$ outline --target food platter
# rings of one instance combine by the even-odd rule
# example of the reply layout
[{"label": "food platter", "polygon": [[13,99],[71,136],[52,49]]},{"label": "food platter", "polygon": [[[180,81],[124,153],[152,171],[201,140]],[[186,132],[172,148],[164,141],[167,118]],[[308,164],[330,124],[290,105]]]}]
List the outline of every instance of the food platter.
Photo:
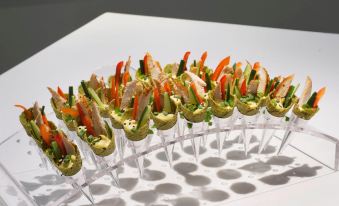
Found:
[{"label": "food platter", "polygon": [[[172,141],[163,142],[157,131],[148,136],[151,145],[145,151],[130,152],[133,146],[128,144],[124,158],[104,167],[97,167],[98,158],[91,159],[86,156],[86,148],[79,146],[84,158],[80,178],[80,182],[71,177],[66,177],[56,172],[52,165],[41,156],[38,148],[27,136],[24,130],[20,130],[0,143],[0,153],[1,171],[5,181],[0,183],[1,197],[7,205],[57,205],[66,203],[70,205],[85,205],[90,204],[109,205],[221,205],[265,192],[295,184],[301,184],[305,181],[336,172],[338,168],[339,151],[338,140],[334,137],[325,134],[307,125],[296,124],[286,125],[269,123],[265,122],[262,114],[256,121],[245,124],[238,117],[232,127],[217,127],[213,124],[197,131],[193,128],[175,136]],[[265,149],[259,155],[258,150],[261,138],[265,130],[274,130],[275,134]],[[282,153],[277,154],[286,130],[290,131],[295,136],[293,140]],[[98,75],[107,77],[113,69],[110,65],[94,71]],[[168,160],[164,151],[169,145],[174,145],[173,161],[168,164]],[[135,161],[142,157],[144,168],[143,177],[139,178],[140,169],[136,166]],[[221,150],[217,147],[218,135],[224,135],[228,133]],[[47,117],[54,122],[59,123],[59,127],[66,129],[62,121],[56,119],[53,113]],[[246,140],[249,144],[244,144],[243,132],[251,132],[252,136]],[[319,155],[312,145],[318,145],[326,151]],[[78,137],[73,133],[67,133],[74,141]],[[119,185],[117,186],[116,177]]]}]

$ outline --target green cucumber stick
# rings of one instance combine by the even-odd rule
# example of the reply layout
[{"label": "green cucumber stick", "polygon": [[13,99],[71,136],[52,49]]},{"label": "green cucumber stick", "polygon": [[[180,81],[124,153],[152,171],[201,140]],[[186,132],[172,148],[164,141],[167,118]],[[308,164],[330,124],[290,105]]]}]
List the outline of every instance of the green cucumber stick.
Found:
[{"label": "green cucumber stick", "polygon": [[102,108],[102,110],[105,106],[100,99],[96,93],[92,88],[88,88],[88,91],[90,95],[98,105],[100,107],[98,108]]},{"label": "green cucumber stick", "polygon": [[144,61],[145,60],[139,60],[140,68],[141,74],[145,74]]},{"label": "green cucumber stick", "polygon": [[206,71],[205,75],[206,85],[206,87],[208,91],[211,90],[212,90],[211,80],[209,75]]},{"label": "green cucumber stick", "polygon": [[226,101],[229,102],[230,98],[230,83],[227,83],[227,87],[226,96]]},{"label": "green cucumber stick", "polygon": [[183,72],[184,74],[184,71],[185,61],[183,60],[181,60],[179,66],[177,73],[178,74],[175,76],[180,76]]},{"label": "green cucumber stick", "polygon": [[88,89],[84,80],[82,80],[81,83],[81,85],[85,94],[86,97],[90,99],[91,99],[91,97],[88,91]]},{"label": "green cucumber stick", "polygon": [[171,104],[169,94],[166,92],[164,92],[164,104],[163,111],[167,112],[168,114],[171,113]]},{"label": "green cucumber stick", "polygon": [[69,106],[70,107],[74,106],[73,105],[73,94],[74,96],[73,90],[73,86],[69,86],[68,100]]}]

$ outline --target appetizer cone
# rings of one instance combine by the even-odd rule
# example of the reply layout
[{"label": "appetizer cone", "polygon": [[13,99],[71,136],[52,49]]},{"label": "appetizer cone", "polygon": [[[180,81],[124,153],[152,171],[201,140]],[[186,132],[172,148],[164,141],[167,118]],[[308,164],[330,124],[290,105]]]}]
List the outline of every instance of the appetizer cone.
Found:
[{"label": "appetizer cone", "polygon": [[[132,101],[133,107],[131,110],[127,110],[127,117],[123,124],[125,134],[131,146],[133,154],[135,154],[143,152],[148,149],[151,139],[149,135],[150,134],[149,123],[151,111],[151,107],[149,104],[151,93],[150,89],[144,89],[141,94],[133,93],[134,96]],[[143,155],[136,158],[136,164],[138,168],[140,177],[143,177],[143,169],[144,157]]]},{"label": "appetizer cone", "polygon": [[[180,78],[182,74],[186,71],[187,71],[187,64],[190,53],[188,50],[184,55],[179,64],[178,63],[168,64],[164,67],[164,72],[167,76],[168,83],[171,87],[173,91],[171,98],[179,109],[180,109],[181,105],[181,99],[183,95],[183,93],[180,87],[179,88],[175,82],[180,82]],[[184,137],[186,125],[186,123],[183,117],[184,116],[178,114],[179,118],[177,120],[177,125],[176,132],[179,139],[180,137],[180,143],[182,150],[184,147]]]},{"label": "appetizer cone", "polygon": [[321,88],[318,92],[313,92],[311,96],[312,86],[312,82],[311,80],[308,76],[306,80],[305,88],[300,99],[295,105],[293,109],[293,113],[298,117],[305,120],[310,120],[319,110],[318,103],[325,93],[326,89],[325,87]]},{"label": "appetizer cone", "polygon": [[108,92],[105,84],[103,78],[99,78],[94,74],[92,74],[90,80],[86,82],[87,81],[81,80],[81,84],[78,88],[78,90],[79,94],[84,95],[88,100],[92,100],[95,101],[98,107],[101,116],[107,118],[109,117],[110,109],[109,102],[107,95]]},{"label": "appetizer cone", "polygon": [[258,114],[260,107],[264,105],[265,100],[266,99],[262,98],[264,93],[261,89],[266,88],[266,83],[267,83],[265,79],[261,78],[257,74],[258,71],[256,70],[248,63],[242,75],[238,80],[236,79],[234,88],[236,96],[235,101],[238,111],[242,114],[248,116],[252,116]]},{"label": "appetizer cone", "polygon": [[50,100],[51,105],[55,113],[57,118],[63,121],[67,128],[71,131],[75,131],[77,128],[79,119],[78,118],[78,114],[76,106],[75,107],[76,98],[73,92],[73,88],[71,85],[69,88],[69,92],[68,94],[63,92],[60,87],[58,87],[57,92],[51,88],[49,86],[48,89],[52,96]]},{"label": "appetizer cone", "polygon": [[[161,90],[161,85],[157,86],[153,89],[153,106],[151,114],[152,119],[154,123],[155,128],[158,130],[158,134],[161,138],[163,145],[167,142],[175,140],[175,133],[178,114],[178,108],[175,103],[175,99],[171,98],[172,91],[168,82],[165,82],[162,90]],[[170,144],[167,146],[165,146],[165,153],[170,166],[172,166],[174,144]]]},{"label": "appetizer cone", "polygon": [[23,111],[19,118],[21,123],[30,137],[32,137],[38,146],[48,158],[50,161],[60,173],[66,176],[72,176],[79,172],[82,166],[82,162],[81,158],[80,153],[77,147],[73,142],[68,139],[64,132],[56,127],[53,122],[48,121],[43,109],[39,108],[37,101],[32,108],[26,109],[21,106],[19,106],[25,110]]},{"label": "appetizer cone", "polygon": [[284,78],[282,82],[278,85],[275,91],[269,95],[268,96],[266,106],[268,113],[276,117],[284,117],[285,115],[292,107],[297,101],[297,97],[295,96],[295,92],[296,92],[299,86],[299,85],[295,86],[291,85],[293,79],[293,75],[291,75],[285,78]]},{"label": "appetizer cone", "polygon": [[285,132],[282,142],[278,151],[278,154],[281,154],[283,151],[291,141],[293,136],[293,133],[290,128],[293,124],[299,125],[303,125],[307,124],[310,119],[319,111],[319,109],[318,105],[321,99],[324,95],[326,91],[326,87],[321,88],[318,92],[313,92],[311,96],[312,86],[312,80],[308,77],[307,77],[304,89],[301,96],[298,101],[294,106],[293,111],[293,115],[290,119],[290,122]]},{"label": "appetizer cone", "polygon": [[107,156],[113,153],[115,149],[115,140],[114,135],[110,127],[106,121],[103,123],[101,118],[97,104],[94,102],[89,102],[85,97],[80,95],[79,100],[76,105],[78,110],[80,119],[79,126],[77,129],[77,133],[80,138],[85,141],[95,154],[102,157]]},{"label": "appetizer cone", "polygon": [[[294,75],[290,75],[283,79],[282,82],[278,83],[276,89],[267,95],[266,106],[266,113],[264,113],[265,127],[270,122],[271,124],[274,123],[284,124],[283,117],[285,117],[286,113],[290,110],[297,100],[295,93],[300,85],[295,86],[291,85]],[[261,140],[259,146],[258,153],[260,153],[267,147],[269,143],[272,138],[275,131],[274,129],[267,129],[265,128],[263,132]]]}]

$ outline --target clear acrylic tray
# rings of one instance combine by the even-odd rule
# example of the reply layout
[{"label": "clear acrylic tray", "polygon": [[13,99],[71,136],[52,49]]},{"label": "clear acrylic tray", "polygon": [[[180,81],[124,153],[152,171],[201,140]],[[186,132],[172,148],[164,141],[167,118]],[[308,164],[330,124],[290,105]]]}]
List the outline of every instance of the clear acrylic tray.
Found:
[{"label": "clear acrylic tray", "polygon": [[[250,124],[244,124],[238,119],[233,127],[216,127],[216,122],[211,126],[198,131],[194,127],[190,130],[182,123],[181,129],[186,128],[182,136],[176,136],[173,140],[163,143],[157,134],[152,135],[150,146],[147,150],[141,153],[133,154],[128,146],[123,159],[105,168],[97,169],[95,160],[83,159],[83,181],[77,186],[73,184],[72,179],[61,176],[52,168],[49,163],[45,164],[35,145],[26,134],[24,130],[20,130],[0,143],[0,205],[89,205],[93,204],[100,205],[168,205],[184,206],[191,205],[223,205],[237,200],[294,184],[300,184],[311,179],[337,172],[339,163],[339,142],[337,138],[325,134],[307,125],[292,124],[287,127],[281,124],[264,123],[260,120]],[[258,154],[259,142],[262,137],[263,132],[270,129],[275,130],[275,134],[264,151]],[[287,142],[287,147],[281,154],[277,155],[286,129],[293,131],[293,142]],[[143,178],[139,178],[139,171],[134,160],[144,156],[144,168]],[[173,160],[170,167],[165,151],[170,145],[174,145]],[[219,154],[217,143],[218,137],[229,133]],[[244,132],[252,135],[248,142],[246,155],[244,149]],[[96,72],[101,75],[108,76],[111,68],[105,68]],[[116,186],[115,178],[114,171],[119,174],[119,187]],[[49,113],[49,119],[62,125],[53,115]],[[200,145],[199,150],[191,145]]]}]

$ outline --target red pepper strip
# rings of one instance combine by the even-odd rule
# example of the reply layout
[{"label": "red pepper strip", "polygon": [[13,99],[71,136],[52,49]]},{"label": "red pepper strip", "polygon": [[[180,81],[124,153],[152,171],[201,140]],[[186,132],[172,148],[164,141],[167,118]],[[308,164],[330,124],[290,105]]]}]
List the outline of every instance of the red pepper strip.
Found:
[{"label": "red pepper strip", "polygon": [[241,95],[244,96],[245,96],[247,92],[247,88],[246,81],[245,79],[242,83],[240,90]]},{"label": "red pepper strip", "polygon": [[257,71],[257,73],[260,67],[260,62],[255,62],[255,65],[254,63],[253,69]]},{"label": "red pepper strip", "polygon": [[318,106],[318,104],[321,98],[322,98],[326,91],[326,87],[324,87],[320,89],[317,93],[317,95],[313,105],[313,108],[317,108]]},{"label": "red pepper strip", "polygon": [[190,51],[188,51],[184,54],[184,58],[183,59],[185,63],[184,65],[184,69],[187,70],[186,66],[187,64],[188,59],[190,54]]},{"label": "red pepper strip", "polygon": [[62,155],[66,155],[67,154],[62,138],[59,132],[54,136],[54,139],[58,145],[59,149],[60,148]]},{"label": "red pepper strip", "polygon": [[120,78],[121,74],[121,70],[123,66],[124,62],[122,61],[121,61],[117,64],[116,71],[116,76],[115,74],[116,79],[115,83],[116,83],[115,101],[115,106],[118,107],[120,106],[119,92]]},{"label": "red pepper strip", "polygon": [[203,104],[203,100],[202,99],[199,95],[197,91],[196,85],[195,85],[192,81],[190,85],[194,93],[197,98],[198,102],[201,104]]},{"label": "red pepper strip", "polygon": [[226,74],[225,76],[224,74],[220,80],[221,88],[220,86],[222,100],[225,100],[226,98],[226,83],[225,85],[227,78]]},{"label": "red pepper strip", "polygon": [[144,72],[146,76],[148,72],[148,56],[147,53],[144,57]]},{"label": "red pepper strip", "polygon": [[154,99],[155,107],[157,112],[160,112],[161,110],[161,104],[159,91],[157,87],[155,87],[153,91]]},{"label": "red pepper strip", "polygon": [[67,97],[66,96],[60,87],[58,85],[57,89],[57,93],[64,99],[67,100]]},{"label": "red pepper strip", "polygon": [[112,76],[111,81],[111,88],[110,93],[111,91],[111,100],[114,100],[115,96],[115,76]]},{"label": "red pepper strip", "polygon": [[229,64],[230,60],[230,56],[229,56],[225,58],[218,64],[218,65],[216,69],[211,78],[212,81],[216,81],[220,75],[224,67]]},{"label": "red pepper strip", "polygon": [[202,54],[200,62],[200,67],[199,71],[203,71],[202,70],[204,66],[204,63],[207,57],[207,51],[206,51]]},{"label": "red pepper strip", "polygon": [[79,112],[77,110],[70,108],[65,107],[61,109],[61,111],[62,113],[67,114],[73,117],[74,118],[75,118],[79,116]]},{"label": "red pepper strip", "polygon": [[26,119],[31,120],[33,116],[32,113],[33,112],[30,112],[27,108],[22,105],[18,104],[17,104],[13,106],[23,109]]},{"label": "red pepper strip", "polygon": [[135,96],[134,99],[133,110],[132,117],[135,121],[137,116],[138,110],[138,96]]},{"label": "red pepper strip", "polygon": [[49,147],[51,142],[50,135],[50,128],[49,126],[45,124],[41,124],[40,127],[40,133],[44,142],[45,142]]},{"label": "red pepper strip", "polygon": [[164,84],[164,88],[166,92],[170,95],[171,95],[172,91],[171,93],[171,88],[167,80]]},{"label": "red pepper strip", "polygon": [[79,103],[76,104],[78,110],[81,121],[84,126],[86,126],[87,132],[89,134],[94,136],[95,134],[92,122],[92,120],[87,116],[85,114],[82,110],[82,109]]},{"label": "red pepper strip", "polygon": [[130,75],[128,71],[126,71],[125,73],[124,71],[123,78],[123,85],[126,86],[130,78]]},{"label": "red pepper strip", "polygon": [[269,90],[269,92],[272,92],[273,91],[275,87],[275,82],[277,81],[273,80],[271,87]]}]

